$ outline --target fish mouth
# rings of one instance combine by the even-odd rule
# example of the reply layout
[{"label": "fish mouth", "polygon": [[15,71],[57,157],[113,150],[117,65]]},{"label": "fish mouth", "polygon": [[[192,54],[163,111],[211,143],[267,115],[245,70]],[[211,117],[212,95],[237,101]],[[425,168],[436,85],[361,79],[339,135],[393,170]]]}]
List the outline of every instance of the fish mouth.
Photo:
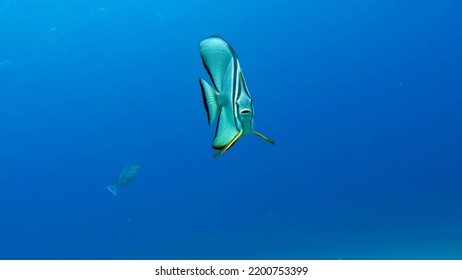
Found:
[{"label": "fish mouth", "polygon": [[248,109],[243,109],[242,111],[241,109],[241,114],[249,114],[251,111]]}]

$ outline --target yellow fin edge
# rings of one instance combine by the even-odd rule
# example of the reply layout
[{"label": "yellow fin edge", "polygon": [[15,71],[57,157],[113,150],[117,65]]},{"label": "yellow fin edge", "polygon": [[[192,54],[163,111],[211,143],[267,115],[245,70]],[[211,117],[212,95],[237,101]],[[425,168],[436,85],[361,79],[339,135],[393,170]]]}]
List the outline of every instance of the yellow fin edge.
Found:
[{"label": "yellow fin edge", "polygon": [[233,145],[234,145],[237,140],[242,136],[243,132],[241,130],[239,133],[235,135],[229,144],[224,148],[217,152],[212,156],[217,157],[221,155],[229,149]]}]

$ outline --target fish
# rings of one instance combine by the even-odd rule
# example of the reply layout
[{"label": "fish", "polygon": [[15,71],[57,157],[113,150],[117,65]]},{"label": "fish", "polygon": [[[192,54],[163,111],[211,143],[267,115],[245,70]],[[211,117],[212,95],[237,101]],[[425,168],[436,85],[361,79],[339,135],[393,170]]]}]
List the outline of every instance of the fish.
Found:
[{"label": "fish", "polygon": [[237,54],[232,47],[226,40],[219,36],[214,35],[205,39],[200,42],[200,53],[204,67],[207,71],[212,82],[213,86],[208,83],[203,79],[199,78],[203,101],[207,114],[209,126],[214,122],[218,115],[218,120],[214,138],[212,142],[212,148],[219,150],[213,157],[218,157],[228,150],[243,136],[247,134],[253,134],[274,145],[276,143],[262,134],[254,130],[254,113],[253,100],[249,92],[240,64]]},{"label": "fish", "polygon": [[135,177],[137,176],[139,169],[140,165],[129,165],[124,168],[121,172],[119,176],[118,180],[114,185],[110,185],[106,187],[110,192],[116,196],[118,191],[118,188],[126,185],[132,182]]}]

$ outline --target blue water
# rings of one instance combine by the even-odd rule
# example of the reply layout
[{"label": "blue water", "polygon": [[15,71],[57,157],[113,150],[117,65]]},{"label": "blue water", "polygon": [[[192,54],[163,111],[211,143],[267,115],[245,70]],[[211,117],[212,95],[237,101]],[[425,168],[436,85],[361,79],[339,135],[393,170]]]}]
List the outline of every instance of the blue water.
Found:
[{"label": "blue water", "polygon": [[[178,1],[0,0],[0,259],[462,259],[462,3],[457,0],[427,1],[396,0],[260,1]],[[208,127],[198,77],[209,79],[199,55],[198,42],[215,33],[229,41],[238,54],[255,106],[255,129],[277,142],[274,147],[256,136],[246,136],[220,157],[213,158],[212,140],[216,126]],[[121,170],[129,164],[141,165],[138,177],[115,197],[105,188],[116,181]]]}]

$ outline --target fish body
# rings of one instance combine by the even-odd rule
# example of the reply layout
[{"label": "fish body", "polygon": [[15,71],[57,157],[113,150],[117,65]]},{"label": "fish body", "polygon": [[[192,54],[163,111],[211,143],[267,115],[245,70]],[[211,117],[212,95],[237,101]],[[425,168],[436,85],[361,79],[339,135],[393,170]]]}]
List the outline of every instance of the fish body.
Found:
[{"label": "fish body", "polygon": [[139,167],[141,166],[137,165],[130,165],[126,167],[125,167],[120,174],[117,182],[113,185],[107,186],[108,190],[115,195],[117,195],[117,192],[118,188],[126,185],[130,183],[131,183],[138,173]]},{"label": "fish body", "polygon": [[212,81],[213,85],[208,84],[205,80],[199,79],[205,108],[207,112],[209,125],[218,117],[218,121],[214,139],[212,143],[213,148],[219,150],[214,156],[219,156],[225,152],[243,136],[250,133],[258,136],[262,138],[266,141],[274,145],[274,141],[255,131],[253,127],[254,123],[254,114],[253,101],[248,89],[237,55],[233,48],[222,38],[218,36],[212,36],[200,42],[200,52],[203,63]]}]

